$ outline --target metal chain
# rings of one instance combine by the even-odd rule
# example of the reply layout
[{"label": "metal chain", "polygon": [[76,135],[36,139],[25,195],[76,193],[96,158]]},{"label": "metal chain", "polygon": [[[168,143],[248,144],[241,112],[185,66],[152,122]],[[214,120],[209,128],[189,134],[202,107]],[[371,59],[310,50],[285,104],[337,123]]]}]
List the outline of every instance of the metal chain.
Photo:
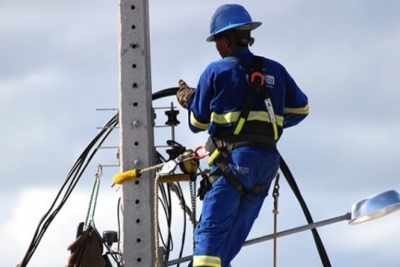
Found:
[{"label": "metal chain", "polygon": [[98,164],[93,186],[91,195],[88,208],[84,226],[85,225],[87,228],[90,224],[90,226],[94,227],[94,216],[96,208],[97,201],[100,185],[100,178],[102,175],[102,166]]},{"label": "metal chain", "polygon": [[[189,183],[190,187],[191,200],[192,218],[191,220],[193,225],[193,232],[194,232],[196,225],[196,217],[197,219],[196,212],[196,187],[197,189],[196,185],[197,185],[195,181]],[[193,250],[195,247],[195,239],[193,234]]]}]

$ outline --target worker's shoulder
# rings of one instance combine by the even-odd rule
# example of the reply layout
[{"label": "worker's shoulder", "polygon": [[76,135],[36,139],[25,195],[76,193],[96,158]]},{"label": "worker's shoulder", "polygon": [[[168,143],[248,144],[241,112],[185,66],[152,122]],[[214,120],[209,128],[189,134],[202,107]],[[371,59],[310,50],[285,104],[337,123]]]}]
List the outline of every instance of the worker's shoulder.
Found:
[{"label": "worker's shoulder", "polygon": [[[235,69],[240,67],[239,59],[233,56],[231,57],[226,57],[213,61],[209,63],[206,69],[206,72],[218,72],[230,70]],[[285,68],[282,64],[275,60],[263,56],[259,56],[263,59],[263,67],[266,69],[274,70],[276,72],[286,72]]]},{"label": "worker's shoulder", "polygon": [[219,66],[223,66],[236,65],[238,62],[236,58],[228,56],[214,61],[210,63],[210,65]]},{"label": "worker's shoulder", "polygon": [[238,61],[231,57],[226,57],[218,60],[213,61],[209,63],[206,69],[211,70],[219,70],[230,69],[238,65]]},{"label": "worker's shoulder", "polygon": [[282,69],[286,69],[285,68],[281,63],[277,61],[266,57],[262,57],[263,59],[263,64],[266,65],[271,66]]}]

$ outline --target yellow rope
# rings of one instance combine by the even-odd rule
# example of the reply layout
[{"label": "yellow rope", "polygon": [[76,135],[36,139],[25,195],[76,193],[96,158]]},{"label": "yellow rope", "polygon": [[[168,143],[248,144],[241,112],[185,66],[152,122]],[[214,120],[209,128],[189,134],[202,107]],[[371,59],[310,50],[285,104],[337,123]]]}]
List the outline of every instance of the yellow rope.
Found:
[{"label": "yellow rope", "polygon": [[158,213],[159,209],[158,204],[158,183],[159,177],[158,174],[155,178],[154,185],[154,210],[155,230],[155,256],[156,266],[160,266],[159,244],[159,218]]}]

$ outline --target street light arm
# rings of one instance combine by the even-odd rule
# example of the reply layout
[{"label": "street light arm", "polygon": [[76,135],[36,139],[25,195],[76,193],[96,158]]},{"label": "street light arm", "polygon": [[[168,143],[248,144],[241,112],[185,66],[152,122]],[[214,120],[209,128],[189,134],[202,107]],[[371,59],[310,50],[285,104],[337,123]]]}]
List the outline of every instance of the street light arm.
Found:
[{"label": "street light arm", "polygon": [[[322,221],[309,224],[298,227],[291,229],[279,232],[275,235],[278,237],[281,237],[301,232],[307,230],[313,229],[327,225],[346,220],[350,220],[351,218],[351,213],[347,212],[349,213],[344,214],[344,215],[329,219]],[[273,239],[274,238],[274,234],[269,234],[271,235],[268,235],[246,241],[243,246],[246,246],[262,242]]]},{"label": "street light arm", "polygon": [[[318,222],[309,224],[291,229],[283,231],[277,233],[276,237],[281,237],[293,234],[312,229],[320,227],[338,222],[351,219],[351,213],[349,212],[345,214],[344,215],[333,218]],[[274,234],[269,234],[271,235],[268,235],[253,239],[246,241],[243,246],[246,246],[251,245],[269,240],[274,238]],[[192,259],[192,256],[187,256],[182,258],[170,261],[166,264],[166,266],[170,266],[189,261]]]}]

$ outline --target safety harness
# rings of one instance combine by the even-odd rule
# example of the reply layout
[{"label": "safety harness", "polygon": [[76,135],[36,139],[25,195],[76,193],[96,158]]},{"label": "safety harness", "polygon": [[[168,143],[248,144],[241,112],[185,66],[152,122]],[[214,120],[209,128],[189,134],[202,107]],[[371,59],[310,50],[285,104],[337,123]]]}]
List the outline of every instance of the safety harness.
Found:
[{"label": "safety harness", "polygon": [[[243,196],[248,196],[254,192],[265,190],[270,185],[257,185],[249,190],[246,189],[233,173],[228,164],[231,151],[235,148],[246,145],[263,147],[277,151],[276,144],[278,137],[278,129],[275,114],[262,72],[262,58],[258,56],[254,56],[254,69],[250,68],[245,62],[238,58],[233,58],[238,61],[249,77],[249,84],[243,107],[233,131],[231,129],[223,131],[213,136],[210,136],[206,144],[206,150],[210,152],[209,165],[216,164],[218,169],[207,178],[203,177],[198,195],[202,199],[215,180],[222,174],[229,183]],[[280,156],[280,168],[300,204],[304,214],[309,224],[314,223],[311,214],[302,196],[295,180],[282,156]],[[247,119],[256,95],[261,95],[265,103],[270,121],[270,123],[247,121]],[[311,230],[321,260],[324,267],[331,267],[330,261],[321,239],[316,228]]]},{"label": "safety harness", "polygon": [[[203,192],[198,192],[201,200],[205,193],[216,179],[222,175],[241,195],[248,196],[253,192],[257,192],[262,191],[269,187],[269,184],[256,185],[250,189],[246,189],[240,181],[235,176],[231,169],[228,165],[231,153],[233,149],[242,146],[255,146],[269,149],[276,150],[276,143],[278,139],[278,128],[274,110],[262,72],[262,57],[254,56],[254,69],[249,67],[244,61],[238,58],[232,57],[238,61],[248,76],[248,88],[244,103],[233,131],[229,128],[209,137],[206,144],[206,148],[210,153],[210,157],[208,162],[209,166],[216,164],[217,170],[211,174],[207,180],[202,182]],[[270,122],[250,121],[247,120],[255,99],[257,96],[261,96],[264,101]]]}]

